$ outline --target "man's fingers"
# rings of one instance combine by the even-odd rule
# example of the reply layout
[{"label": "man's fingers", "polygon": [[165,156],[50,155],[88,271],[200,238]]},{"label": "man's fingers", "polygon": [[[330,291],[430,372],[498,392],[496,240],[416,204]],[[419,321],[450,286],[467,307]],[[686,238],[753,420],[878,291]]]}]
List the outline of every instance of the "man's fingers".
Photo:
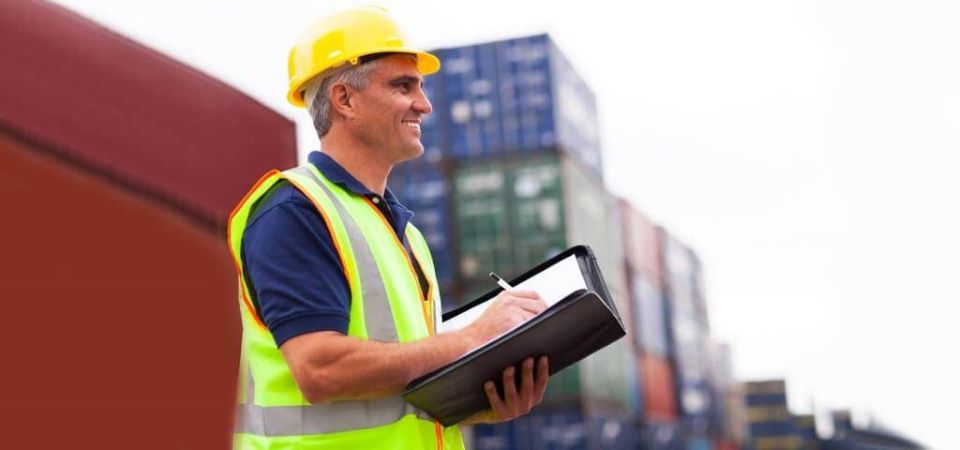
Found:
[{"label": "man's fingers", "polygon": [[500,398],[495,385],[492,381],[487,381],[484,385],[484,389],[492,410],[493,410],[499,419],[510,417],[505,406],[503,401]]},{"label": "man's fingers", "polygon": [[523,310],[533,314],[538,314],[546,309],[547,307],[546,303],[542,300],[538,299],[518,298],[516,304]]},{"label": "man's fingers", "polygon": [[535,404],[539,404],[542,400],[546,389],[549,375],[549,362],[547,356],[540,356],[537,366],[537,374],[535,380],[535,386],[534,390],[535,398]]},{"label": "man's fingers", "polygon": [[535,405],[534,372],[534,362],[533,358],[527,358],[523,361],[522,368],[522,385],[520,395],[521,400],[523,402],[521,406],[524,411],[528,411]]},{"label": "man's fingers", "polygon": [[505,292],[515,297],[519,297],[531,299],[542,299],[537,292],[529,290],[510,290]]},{"label": "man's fingers", "polygon": [[518,397],[515,380],[515,368],[511,366],[503,371],[504,398],[507,410],[510,412],[509,418],[515,417],[519,413],[518,408]]}]

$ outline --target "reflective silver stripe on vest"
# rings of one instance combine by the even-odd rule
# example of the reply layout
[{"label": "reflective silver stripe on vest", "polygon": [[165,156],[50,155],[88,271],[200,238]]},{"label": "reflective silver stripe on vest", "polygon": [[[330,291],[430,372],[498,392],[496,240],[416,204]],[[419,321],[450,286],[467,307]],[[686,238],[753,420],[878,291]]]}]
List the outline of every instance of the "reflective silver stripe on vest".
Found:
[{"label": "reflective silver stripe on vest", "polygon": [[400,396],[392,396],[370,401],[347,401],[331,403],[296,406],[261,406],[252,404],[255,389],[252,374],[248,370],[247,383],[248,404],[239,405],[236,423],[235,432],[270,437],[311,435],[374,427],[388,424],[398,421],[405,415],[420,412],[403,401]]},{"label": "reflective silver stripe on vest", "polygon": [[[292,406],[260,406],[254,404],[255,386],[252,371],[247,369],[247,403],[238,405],[235,432],[271,437],[319,434],[375,427],[395,422],[408,414],[415,414],[419,419],[433,420],[428,414],[407,403],[398,395],[365,401],[346,401],[323,404]],[[354,254],[361,283],[364,318],[369,339],[386,342],[398,342],[398,336],[392,312],[380,272],[371,250],[358,225],[331,191],[308,167],[301,166],[287,171],[306,178],[325,192],[340,215]]]},{"label": "reflective silver stripe on vest", "polygon": [[368,243],[363,236],[359,227],[334,194],[309,168],[302,166],[291,170],[296,173],[307,177],[321,188],[331,200],[345,226],[353,251],[357,266],[361,284],[365,322],[368,339],[386,342],[398,342],[398,336],[392,312],[381,275]]}]

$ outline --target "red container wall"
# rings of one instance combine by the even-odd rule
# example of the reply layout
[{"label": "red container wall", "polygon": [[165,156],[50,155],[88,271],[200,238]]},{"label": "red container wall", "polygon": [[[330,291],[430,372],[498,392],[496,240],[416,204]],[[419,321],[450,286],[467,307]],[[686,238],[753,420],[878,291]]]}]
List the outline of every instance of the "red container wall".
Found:
[{"label": "red container wall", "polygon": [[0,131],[0,204],[4,205],[0,233],[0,283],[3,287],[3,368],[0,372],[0,417],[4,428],[3,448],[198,449],[229,449],[238,362],[239,334],[235,273],[222,240],[162,205],[124,191],[96,176],[89,175]]},{"label": "red container wall", "polygon": [[268,169],[289,167],[296,163],[295,133],[293,123],[240,92],[211,77],[115,33],[58,6],[38,1],[0,1],[0,123],[20,135],[31,136],[69,154],[73,160],[108,173],[120,180],[172,200],[220,226],[251,184]]},{"label": "red container wall", "polygon": [[661,281],[662,272],[660,261],[659,234],[655,225],[643,215],[625,199],[620,198],[619,203],[623,235],[623,242],[625,250],[627,263],[631,271],[644,274],[659,285]]},{"label": "red container wall", "polygon": [[670,364],[666,358],[645,355],[640,358],[639,368],[642,372],[640,376],[642,383],[643,401],[647,417],[652,420],[674,420],[677,416],[677,409],[674,377]]}]

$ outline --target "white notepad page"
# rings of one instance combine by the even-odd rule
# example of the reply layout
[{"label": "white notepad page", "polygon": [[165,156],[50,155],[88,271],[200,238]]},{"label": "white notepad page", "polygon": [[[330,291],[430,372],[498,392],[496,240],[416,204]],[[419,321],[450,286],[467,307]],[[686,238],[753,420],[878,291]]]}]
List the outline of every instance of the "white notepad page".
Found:
[{"label": "white notepad page", "polygon": [[[549,308],[573,292],[582,289],[587,289],[586,282],[581,271],[575,253],[565,258],[523,282],[513,287],[517,290],[536,291],[547,304]],[[481,316],[486,309],[494,302],[492,298],[440,324],[439,332],[443,332],[457,330],[467,326]],[[495,285],[495,281],[491,280],[491,286]]]}]

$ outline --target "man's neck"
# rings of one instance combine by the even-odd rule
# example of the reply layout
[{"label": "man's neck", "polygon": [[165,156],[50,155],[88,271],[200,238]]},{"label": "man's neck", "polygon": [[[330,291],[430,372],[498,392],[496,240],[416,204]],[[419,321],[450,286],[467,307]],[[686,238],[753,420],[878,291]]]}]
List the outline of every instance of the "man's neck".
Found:
[{"label": "man's neck", "polygon": [[383,153],[341,135],[335,135],[331,132],[321,139],[321,147],[323,152],[332,158],[365,187],[371,191],[383,196],[385,192],[387,178],[393,165],[390,161],[385,159]]}]

